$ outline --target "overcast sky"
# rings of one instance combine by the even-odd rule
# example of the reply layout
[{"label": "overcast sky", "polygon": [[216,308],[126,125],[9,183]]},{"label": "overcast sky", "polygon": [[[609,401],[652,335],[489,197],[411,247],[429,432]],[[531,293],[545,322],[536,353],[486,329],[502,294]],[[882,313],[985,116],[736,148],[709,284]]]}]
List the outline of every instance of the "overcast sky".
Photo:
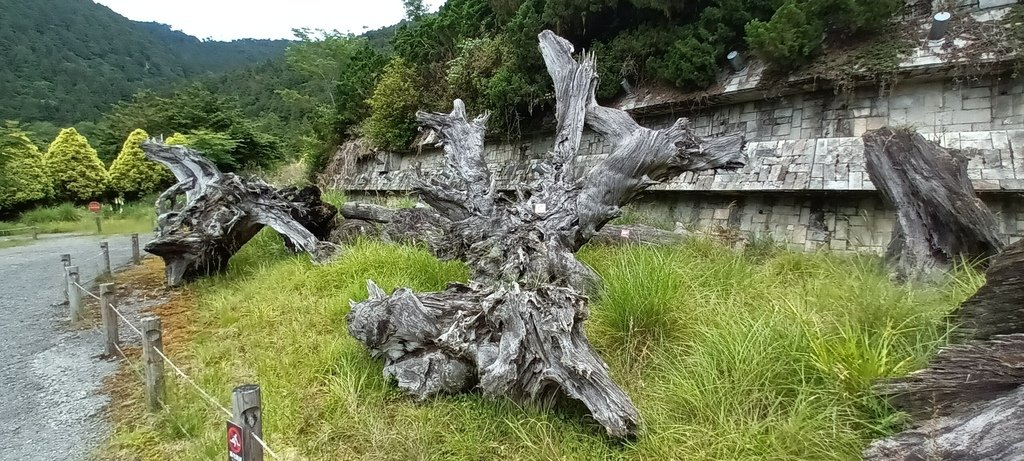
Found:
[{"label": "overcast sky", "polygon": [[[402,0],[95,0],[127,18],[140,21],[152,21],[168,24],[173,28],[202,39],[229,40],[245,38],[293,39],[292,28],[308,28],[360,33],[366,28],[374,29],[393,24],[401,20],[404,15]],[[433,12],[445,0],[425,0]]]}]

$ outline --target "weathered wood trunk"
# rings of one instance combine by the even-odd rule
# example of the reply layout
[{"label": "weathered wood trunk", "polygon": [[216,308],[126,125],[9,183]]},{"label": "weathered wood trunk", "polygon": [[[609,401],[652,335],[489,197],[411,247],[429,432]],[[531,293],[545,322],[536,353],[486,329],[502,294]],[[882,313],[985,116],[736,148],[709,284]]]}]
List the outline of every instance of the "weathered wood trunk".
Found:
[{"label": "weathered wood trunk", "polygon": [[996,233],[998,224],[995,217],[975,194],[966,170],[968,159],[958,150],[946,149],[914,132],[883,128],[864,133],[866,169],[873,183],[896,209],[897,224],[886,254],[887,263],[900,280],[926,280],[960,260],[973,260],[994,256],[1003,246]]},{"label": "weathered wood trunk", "polygon": [[[290,209],[290,215],[295,221],[301,223],[316,239],[327,242],[335,226],[335,219],[338,214],[337,207],[323,201],[321,189],[314,185],[308,185],[301,188],[295,187],[288,187],[277,191],[282,199],[289,203],[298,204]],[[304,250],[294,243],[287,235],[283,235],[284,242],[287,249],[295,254]]]},{"label": "weathered wood trunk", "polygon": [[904,378],[880,384],[878,389],[896,408],[909,413],[919,421],[913,428],[889,438],[874,442],[865,452],[865,458],[871,460],[997,460],[1024,459],[1024,308],[1024,239],[1006,248],[993,262],[986,274],[986,283],[974,296],[963,303],[958,315],[965,328],[962,333],[975,338],[965,344],[948,347],[940,351],[926,369]]},{"label": "weathered wood trunk", "polygon": [[[620,213],[619,209],[647,187],[686,171],[743,166],[743,141],[740,135],[703,139],[690,130],[685,118],[662,131],[641,127],[626,112],[597,105],[594,95],[597,79],[592,56],[586,55],[578,62],[572,57],[573,47],[565,40],[548,31],[540,33],[540,48],[555,87],[557,128],[555,146],[539,166],[539,180],[516,191],[517,200],[509,200],[496,192],[484,159],[483,143],[487,114],[468,121],[463,103],[456,99],[452,113],[418,113],[419,122],[441,135],[446,165],[442,176],[423,179],[417,188],[424,201],[451,223],[451,237],[463,242],[463,258],[472,270],[469,285],[454,284],[441,293],[415,293],[399,288],[388,297],[369,281],[370,300],[352,303],[348,331],[385,362],[384,374],[395,378],[401,388],[420,399],[477,387],[486,395],[508,397],[523,403],[556,401],[564,397],[582,402],[612,437],[632,437],[640,428],[640,416],[630,399],[610,377],[606,365],[589,344],[582,327],[588,313],[588,300],[580,289],[593,274],[575,258],[574,253]],[[585,124],[615,145],[612,153],[589,173],[577,177],[576,158]]]},{"label": "weathered wood trunk", "polygon": [[[142,145],[147,158],[167,166],[174,174],[178,182],[157,199],[158,226],[156,239],[146,245],[145,250],[164,259],[168,286],[176,286],[186,281],[223,271],[231,257],[265,226],[270,226],[282,235],[289,244],[310,254],[315,261],[323,261],[333,253],[334,246],[317,238],[330,234],[329,223],[337,212],[334,207],[321,201],[319,190],[313,187],[301,190],[280,191],[256,178],[244,179],[230,173],[222,173],[210,162],[194,151],[182,146],[170,146],[151,141]],[[178,205],[178,197],[184,193],[185,202]]]},{"label": "weathered wood trunk", "polygon": [[[412,244],[426,244],[437,257],[444,259],[462,259],[467,249],[464,242],[458,239],[450,238],[453,231],[453,223],[431,208],[394,209],[374,204],[350,202],[342,205],[339,213],[346,219],[337,228],[331,238],[333,243],[345,243],[360,236],[370,236],[397,243]],[[689,237],[688,233],[674,232],[640,224],[624,225],[612,225],[608,224],[594,234],[590,241],[604,245],[646,244],[657,245],[667,245],[679,243]]]}]

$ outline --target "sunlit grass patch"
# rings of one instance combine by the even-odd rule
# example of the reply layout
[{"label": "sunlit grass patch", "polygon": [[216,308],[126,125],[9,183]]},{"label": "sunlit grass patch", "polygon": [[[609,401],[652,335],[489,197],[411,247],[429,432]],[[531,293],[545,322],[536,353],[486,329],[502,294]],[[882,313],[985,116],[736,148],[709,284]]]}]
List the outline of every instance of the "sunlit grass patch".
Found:
[{"label": "sunlit grass patch", "polygon": [[[640,438],[623,444],[609,441],[591,419],[563,409],[542,410],[471,394],[438,398],[422,404],[414,403],[382,378],[381,363],[370,358],[363,346],[348,336],[345,318],[350,299],[365,300],[367,278],[388,291],[402,285],[418,291],[441,291],[450,281],[465,281],[469,271],[459,262],[440,262],[423,249],[365,240],[348,246],[328,265],[314,265],[304,256],[289,256],[274,233],[265,230],[234,258],[227,273],[196,283],[195,336],[176,356],[203,387],[227,405],[232,387],[251,381],[263,386],[266,439],[274,449],[311,459],[856,459],[869,439],[894,429],[899,416],[868,392],[874,379],[904,374],[922,366],[948,334],[947,314],[982,283],[978,272],[960,268],[946,285],[931,287],[894,286],[876,257],[792,253],[775,247],[745,254],[699,238],[673,247],[587,247],[580,254],[603,278],[603,288],[593,296],[587,334],[642,412],[646,429]],[[178,459],[211,459],[223,456],[223,420],[179,381],[172,382],[173,405],[150,425],[118,433],[114,441],[157,438],[149,448]]]},{"label": "sunlit grass patch", "polygon": [[[98,214],[91,213],[84,207],[68,203],[52,206],[45,206],[26,211],[19,215],[17,220],[8,222],[0,222],[0,235],[25,235],[53,233],[73,233],[109,235],[150,232],[154,230],[156,216],[152,200],[127,204],[115,210],[108,205]],[[96,217],[100,217],[100,225],[97,229]],[[6,233],[6,229],[18,229]]]}]

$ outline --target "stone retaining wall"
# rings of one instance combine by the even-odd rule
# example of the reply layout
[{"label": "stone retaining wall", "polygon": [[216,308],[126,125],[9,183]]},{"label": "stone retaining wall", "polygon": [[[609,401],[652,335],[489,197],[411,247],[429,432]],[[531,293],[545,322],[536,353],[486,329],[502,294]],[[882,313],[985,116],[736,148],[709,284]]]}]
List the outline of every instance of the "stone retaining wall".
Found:
[{"label": "stone retaining wall", "polygon": [[[798,87],[783,95],[769,98],[759,88],[764,68],[753,59],[742,71],[723,73],[717,91],[704,102],[648,91],[626,96],[613,104],[632,113],[645,127],[666,127],[680,117],[688,117],[697,133],[706,136],[738,131],[746,134],[748,165],[739,171],[688,173],[652,188],[635,207],[658,220],[700,230],[731,229],[751,235],[768,235],[795,248],[880,252],[889,241],[895,217],[893,211],[885,206],[865,170],[862,133],[884,126],[913,129],[946,148],[962,150],[971,159],[967,170],[974,186],[1000,219],[999,235],[1008,243],[1024,236],[1024,76],[1014,77],[997,71],[975,76],[965,75],[951,59],[950,49],[967,45],[957,38],[950,46],[925,42],[903,61],[896,85],[883,91],[868,87],[845,92],[817,88],[814,80],[794,75],[790,82]],[[359,162],[356,176],[329,179],[325,182],[355,194],[390,194],[408,191],[412,175],[434,171],[442,167],[442,152],[424,138],[416,152],[400,153],[379,152]],[[532,133],[514,142],[487,141],[485,155],[498,187],[509,190],[532,179],[536,162],[552,146],[551,133]],[[584,133],[578,168],[588,169],[608,156],[612,146],[591,131]],[[997,21],[1006,14],[1006,0],[978,1],[962,0],[960,6],[980,22]],[[1009,57],[982,56],[991,70]],[[912,26],[927,32],[927,21]]]}]

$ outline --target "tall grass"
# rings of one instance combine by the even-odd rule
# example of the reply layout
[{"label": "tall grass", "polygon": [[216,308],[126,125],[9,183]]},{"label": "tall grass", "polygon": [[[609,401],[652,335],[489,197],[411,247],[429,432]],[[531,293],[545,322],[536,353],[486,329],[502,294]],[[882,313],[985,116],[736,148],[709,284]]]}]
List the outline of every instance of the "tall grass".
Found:
[{"label": "tall grass", "polygon": [[[603,276],[604,289],[594,297],[587,335],[607,361],[614,376],[641,409],[646,429],[639,439],[622,444],[608,441],[594,422],[569,411],[543,411],[471,394],[438,398],[420,405],[412,402],[381,377],[381,365],[345,332],[349,300],[366,298],[365,279],[375,279],[385,290],[404,285],[422,291],[443,289],[447,282],[465,280],[468,271],[459,263],[439,262],[422,249],[362,241],[348,247],[337,261],[321,266],[284,254],[274,236],[263,233],[232,261],[229,273],[197,283],[195,338],[174,355],[205,389],[227,404],[232,386],[249,381],[262,384],[267,442],[290,459],[328,460],[349,459],[856,459],[869,439],[895,430],[901,418],[867,391],[876,378],[904,374],[922,366],[951,329],[945,316],[983,281],[977,271],[960,269],[946,285],[934,287],[893,286],[876,258],[794,253],[780,250],[745,255],[702,239],[671,247],[588,247],[580,255]],[[158,459],[215,459],[223,456],[223,421],[182,383],[171,381],[170,408],[152,421],[121,424],[110,449],[133,447]]]},{"label": "tall grass", "polygon": [[334,189],[330,189],[322,192],[321,198],[325,202],[333,205],[340,208],[347,200],[346,194],[341,190]]}]

